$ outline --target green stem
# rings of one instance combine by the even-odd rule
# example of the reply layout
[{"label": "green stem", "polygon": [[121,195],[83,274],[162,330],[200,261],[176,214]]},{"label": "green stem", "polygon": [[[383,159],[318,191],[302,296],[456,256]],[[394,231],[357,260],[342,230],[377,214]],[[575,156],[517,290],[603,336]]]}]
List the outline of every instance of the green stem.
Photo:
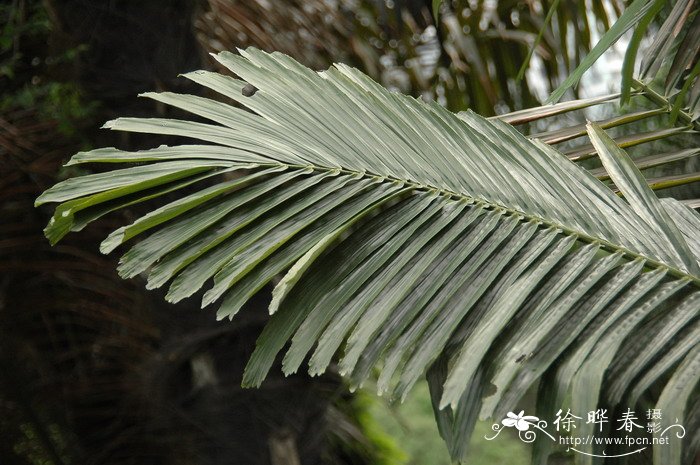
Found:
[{"label": "green stem", "polygon": [[[663,95],[655,91],[649,86],[636,79],[634,79],[632,84],[635,89],[640,90],[642,94],[651,101],[668,111],[670,113],[673,109],[673,104]],[[679,109],[677,119],[684,125],[692,125],[694,129],[700,131],[700,121],[696,120],[694,121],[691,115],[682,110]]]}]

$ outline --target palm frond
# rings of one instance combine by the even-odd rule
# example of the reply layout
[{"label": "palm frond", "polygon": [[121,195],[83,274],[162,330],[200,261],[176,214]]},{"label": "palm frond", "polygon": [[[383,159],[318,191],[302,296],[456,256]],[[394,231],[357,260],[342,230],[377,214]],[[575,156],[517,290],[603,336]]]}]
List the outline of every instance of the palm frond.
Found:
[{"label": "palm frond", "polygon": [[[658,13],[657,5],[663,6],[663,0],[635,0],[626,8],[620,17],[603,36],[591,51],[571,74],[569,74],[562,84],[552,92],[547,103],[553,103],[559,101],[567,91],[578,83],[585,72],[610,48],[622,37],[624,33],[648,19],[652,19],[654,15]],[[628,55],[625,60],[627,64],[631,58],[633,64],[636,54],[636,48],[630,46]],[[637,28],[643,32],[647,29],[642,25]],[[636,38],[638,43],[641,39],[641,37]]]},{"label": "palm frond", "polygon": [[[592,119],[603,128],[614,130],[618,134],[615,138],[617,145],[624,148],[634,148],[635,154],[630,153],[638,169],[645,170],[649,186],[654,190],[667,190],[659,195],[669,196],[668,188],[690,185],[685,192],[674,192],[670,195],[694,205],[697,199],[687,197],[697,197],[697,156],[699,152],[695,148],[700,126],[695,118],[685,110],[677,110],[672,100],[636,79],[630,102],[626,108],[613,108],[613,116],[602,118],[597,115],[609,113],[611,109],[602,107],[611,104],[622,94],[616,93],[596,97],[545,105],[489,118],[523,126],[522,132],[532,138],[560,148],[571,160],[585,167],[595,176],[602,180],[608,180],[609,176],[597,160],[597,152],[592,143],[586,142],[588,134],[584,120]],[[547,129],[537,131],[538,126]]]},{"label": "palm frond", "polygon": [[[665,363],[648,382],[665,382],[673,363],[663,362],[664,351],[678,347],[677,338],[664,342],[647,358],[632,353],[624,385],[602,375],[591,381],[580,371],[594,363],[597,371],[613,365],[624,341],[636,338],[641,327],[651,335],[689,332],[698,314],[700,214],[672,199],[657,200],[631,161],[596,124],[587,129],[612,181],[622,190],[625,200],[553,148],[537,140],[531,141],[503,121],[490,121],[470,112],[456,115],[439,106],[390,92],[356,70],[341,64],[317,74],[284,55],[249,49],[238,55],[223,52],[215,58],[243,80],[201,70],[184,76],[239,103],[250,111],[199,97],[166,93],[146,96],[194,113],[217,124],[180,120],[121,118],[106,124],[109,129],[183,136],[214,144],[158,148],[136,152],[102,149],[77,154],[70,163],[140,163],[136,166],[66,180],[43,193],[36,203],[61,202],[45,233],[54,242],[99,212],[188,187],[188,193],[111,234],[101,245],[106,253],[136,237],[144,238],[121,257],[119,272],[125,277],[147,274],[149,288],[170,284],[168,299],[175,302],[203,290],[202,306],[219,303],[218,318],[232,318],[252,295],[281,273],[270,308],[272,318],[263,331],[244,374],[244,385],[257,386],[265,379],[279,352],[291,341],[283,362],[284,373],[295,373],[309,356],[310,373],[322,373],[339,354],[339,370],[359,386],[380,365],[379,389],[401,398],[428,371],[440,428],[455,456],[460,456],[476,416],[488,417],[506,412],[546,372],[562,373],[556,386],[562,393],[585,382],[592,392],[628,394],[646,368]],[[681,415],[687,398],[663,396],[660,401]],[[684,315],[685,323],[674,327],[661,317],[671,311]],[[692,348],[684,345],[675,352],[680,358],[690,356]],[[682,368],[670,383],[688,379]]]},{"label": "palm frond", "polygon": [[[621,100],[625,104],[629,99],[632,89],[639,86],[634,81],[636,59],[640,45],[652,23],[665,15],[641,61],[638,78],[647,85],[657,78],[663,80],[661,94],[666,98],[674,102],[674,114],[685,108],[694,122],[699,116],[700,93],[694,85],[700,72],[698,61],[700,49],[700,8],[694,0],[680,0],[673,2],[662,0],[635,0],[627,7],[619,18],[569,76],[549,97],[548,103],[556,102],[562,98],[569,89],[576,85],[587,70],[629,30],[635,29],[626,50],[622,69]],[[682,89],[679,93],[676,88]]]}]

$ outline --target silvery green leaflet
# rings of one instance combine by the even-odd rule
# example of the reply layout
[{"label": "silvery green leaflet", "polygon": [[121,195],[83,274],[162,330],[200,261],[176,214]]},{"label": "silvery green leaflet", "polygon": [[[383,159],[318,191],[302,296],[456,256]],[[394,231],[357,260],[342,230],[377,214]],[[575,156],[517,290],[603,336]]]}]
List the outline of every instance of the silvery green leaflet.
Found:
[{"label": "silvery green leaflet", "polygon": [[[624,195],[624,199],[548,145],[527,139],[506,123],[488,120],[469,112],[456,115],[443,108],[386,90],[361,73],[342,64],[317,74],[282,54],[249,49],[238,54],[222,53],[215,58],[242,80],[207,71],[190,72],[184,76],[241,104],[242,108],[195,96],[166,93],[144,95],[210,120],[206,123],[167,119],[121,118],[107,123],[108,129],[190,137],[202,143],[132,152],[106,148],[76,154],[68,164],[110,163],[111,171],[68,179],[45,192],[36,203],[60,202],[45,232],[52,243],[107,213],[142,202],[151,212],[109,234],[101,248],[106,254],[128,242],[118,270],[123,277],[145,276],[148,288],[168,286],[167,300],[176,302],[202,291],[202,306],[218,307],[217,318],[233,318],[246,301],[274,278],[283,274],[273,293],[269,321],[245,370],[244,385],[261,384],[280,351],[291,341],[283,360],[284,373],[297,372],[307,360],[311,374],[322,373],[334,359],[353,385],[361,385],[379,367],[378,389],[400,399],[427,373],[440,430],[455,458],[461,457],[476,418],[503,417],[541,378],[538,414],[568,401],[567,392],[584,393],[571,401],[584,412],[600,404],[633,405],[653,385],[661,392],[658,401],[683,420],[689,399],[700,376],[698,342],[700,298],[700,214],[672,199],[657,199],[629,158],[597,125],[589,125],[589,134],[609,174]],[[667,448],[657,452],[657,464],[681,463]],[[158,201],[184,188],[188,192],[168,203]],[[248,82],[259,90],[247,96],[241,91]]]}]

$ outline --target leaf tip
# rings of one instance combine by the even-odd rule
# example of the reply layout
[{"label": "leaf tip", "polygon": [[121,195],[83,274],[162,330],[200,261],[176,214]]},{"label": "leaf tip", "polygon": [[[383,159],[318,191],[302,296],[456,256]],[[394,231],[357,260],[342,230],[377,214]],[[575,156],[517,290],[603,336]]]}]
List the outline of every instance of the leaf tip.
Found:
[{"label": "leaf tip", "polygon": [[101,253],[105,254],[109,254],[118,246],[123,243],[124,237],[124,232],[126,228],[122,227],[112,232],[106,239],[104,239],[101,243],[99,248]]},{"label": "leaf tip", "polygon": [[118,120],[119,119],[114,119],[106,122],[101,126],[101,129],[114,129],[117,124]]},{"label": "leaf tip", "polygon": [[45,196],[46,192],[43,193],[35,199],[34,204],[33,204],[35,208],[40,206],[46,203]]}]

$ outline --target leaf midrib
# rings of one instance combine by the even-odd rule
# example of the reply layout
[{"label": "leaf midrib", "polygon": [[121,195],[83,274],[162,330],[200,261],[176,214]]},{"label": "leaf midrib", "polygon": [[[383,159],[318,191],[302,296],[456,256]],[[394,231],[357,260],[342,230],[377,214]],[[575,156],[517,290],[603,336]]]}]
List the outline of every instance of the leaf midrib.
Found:
[{"label": "leaf midrib", "polygon": [[289,164],[281,162],[273,162],[269,163],[257,163],[261,167],[268,167],[283,166],[287,168],[311,170],[319,172],[335,172],[390,182],[399,182],[415,189],[434,193],[454,199],[463,200],[479,206],[488,210],[501,211],[508,214],[520,216],[529,221],[533,220],[545,226],[557,229],[568,235],[576,236],[577,240],[598,245],[603,249],[611,253],[620,252],[626,257],[632,260],[642,258],[645,262],[645,268],[661,268],[667,270],[668,274],[680,279],[686,279],[700,289],[700,278],[692,275],[680,269],[655,259],[631,250],[625,247],[571,228],[536,215],[507,207],[500,204],[489,202],[469,196],[465,194],[411,180],[403,179],[392,176],[364,171],[357,171],[344,168],[322,166],[310,164],[305,165],[299,164]]}]

